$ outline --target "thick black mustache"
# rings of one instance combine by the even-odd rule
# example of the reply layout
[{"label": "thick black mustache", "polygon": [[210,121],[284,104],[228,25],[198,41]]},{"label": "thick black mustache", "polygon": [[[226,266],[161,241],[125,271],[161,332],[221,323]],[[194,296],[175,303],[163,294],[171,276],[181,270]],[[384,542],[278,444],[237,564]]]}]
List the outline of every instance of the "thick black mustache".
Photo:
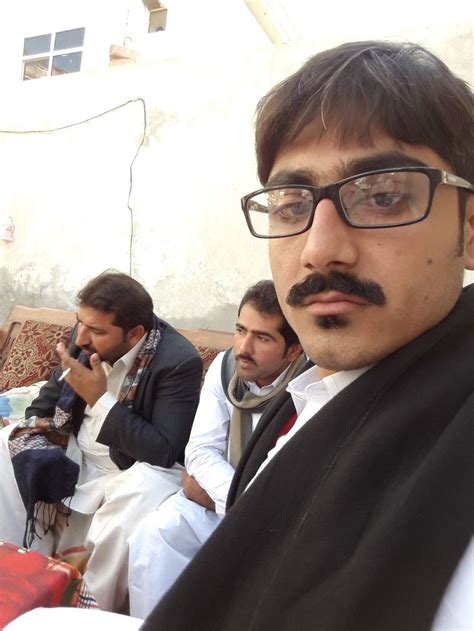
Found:
[{"label": "thick black mustache", "polygon": [[241,359],[249,361],[255,364],[255,362],[250,355],[243,353],[245,354],[237,354],[235,358],[236,360]]},{"label": "thick black mustache", "polygon": [[316,272],[309,275],[300,283],[293,285],[289,291],[287,296],[286,301],[289,306],[301,306],[306,298],[324,291],[333,290],[342,293],[361,297],[368,302],[378,306],[383,306],[386,302],[386,298],[382,288],[380,285],[372,281],[361,280],[351,274],[334,271],[325,276],[323,274]]}]

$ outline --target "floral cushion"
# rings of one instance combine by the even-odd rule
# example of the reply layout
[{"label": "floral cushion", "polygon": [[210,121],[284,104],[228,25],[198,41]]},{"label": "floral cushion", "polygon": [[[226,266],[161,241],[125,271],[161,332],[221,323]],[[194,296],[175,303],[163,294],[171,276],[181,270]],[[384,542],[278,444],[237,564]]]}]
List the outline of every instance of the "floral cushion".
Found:
[{"label": "floral cushion", "polygon": [[0,373],[0,392],[23,386],[27,386],[36,382],[49,379],[54,369],[59,363],[59,359],[55,349],[58,342],[67,342],[73,327],[28,320],[26,320],[12,347]]},{"label": "floral cushion", "polygon": [[220,351],[216,349],[208,347],[198,346],[197,345],[197,349],[200,355],[203,362],[203,369],[202,382],[210,365]]}]

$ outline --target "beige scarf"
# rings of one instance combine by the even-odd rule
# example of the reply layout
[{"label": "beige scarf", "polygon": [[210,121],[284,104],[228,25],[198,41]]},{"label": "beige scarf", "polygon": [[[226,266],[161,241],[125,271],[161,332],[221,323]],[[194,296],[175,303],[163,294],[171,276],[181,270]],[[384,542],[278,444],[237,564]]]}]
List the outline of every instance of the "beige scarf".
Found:
[{"label": "beige scarf", "polygon": [[231,417],[227,450],[227,461],[235,468],[252,434],[252,413],[262,413],[267,404],[285,388],[289,382],[299,371],[306,361],[303,352],[288,368],[283,381],[266,395],[259,396],[250,392],[244,381],[238,377],[235,371],[229,383],[227,396],[233,407],[233,413]]}]

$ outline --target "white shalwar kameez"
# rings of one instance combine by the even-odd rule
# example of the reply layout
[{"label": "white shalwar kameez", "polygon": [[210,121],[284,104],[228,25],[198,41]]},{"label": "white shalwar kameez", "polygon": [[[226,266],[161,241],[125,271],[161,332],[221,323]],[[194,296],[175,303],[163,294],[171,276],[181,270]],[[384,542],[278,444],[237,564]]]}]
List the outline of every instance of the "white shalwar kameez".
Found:
[{"label": "white shalwar kameez", "polygon": [[[130,537],[129,584],[131,615],[144,619],[170,587],[224,518],[226,500],[234,470],[226,459],[229,426],[233,408],[222,387],[221,368],[224,353],[220,353],[211,364],[206,374],[189,441],[185,451],[185,464],[188,474],[194,477],[215,503],[216,511],[209,510],[186,498],[182,490],[165,501],[159,508],[144,519]],[[283,381],[286,370],[272,384],[259,388],[255,382],[245,382],[251,392],[258,396],[265,396]],[[262,413],[253,413],[252,424],[254,430]]]}]

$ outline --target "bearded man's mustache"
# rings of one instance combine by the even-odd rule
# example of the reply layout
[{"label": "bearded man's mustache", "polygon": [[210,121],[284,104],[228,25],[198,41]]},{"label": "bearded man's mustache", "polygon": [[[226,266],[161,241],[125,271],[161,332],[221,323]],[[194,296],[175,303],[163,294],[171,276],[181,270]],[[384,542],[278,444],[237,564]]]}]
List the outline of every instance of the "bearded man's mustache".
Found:
[{"label": "bearded man's mustache", "polygon": [[248,361],[255,364],[255,362],[251,356],[244,353],[236,355],[235,359],[238,360],[240,359]]}]

